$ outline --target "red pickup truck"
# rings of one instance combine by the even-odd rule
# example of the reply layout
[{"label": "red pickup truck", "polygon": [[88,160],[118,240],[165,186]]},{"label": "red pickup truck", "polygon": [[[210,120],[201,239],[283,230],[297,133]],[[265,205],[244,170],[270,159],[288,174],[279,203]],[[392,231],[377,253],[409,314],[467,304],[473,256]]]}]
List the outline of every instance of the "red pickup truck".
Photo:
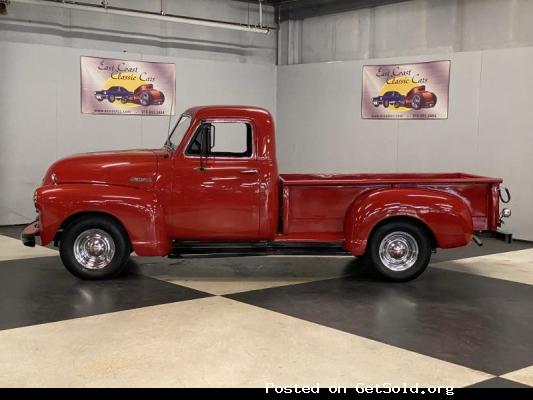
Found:
[{"label": "red pickup truck", "polygon": [[82,279],[99,279],[113,277],[123,271],[132,252],[140,256],[176,256],[212,253],[231,254],[249,252],[261,254],[272,252],[285,253],[346,252],[370,261],[381,275],[391,280],[404,281],[418,277],[428,265],[432,250],[468,245],[476,231],[496,231],[502,218],[511,215],[508,209],[499,210],[501,179],[459,173],[315,174],[278,174],[273,118],[267,110],[246,106],[205,106],[192,108],[183,113],[161,149],[88,153],[61,159],[50,167],[34,196],[38,218],[21,233],[24,245],[34,246],[37,235],[44,246],[53,241],[59,247],[61,259],[68,270]]}]

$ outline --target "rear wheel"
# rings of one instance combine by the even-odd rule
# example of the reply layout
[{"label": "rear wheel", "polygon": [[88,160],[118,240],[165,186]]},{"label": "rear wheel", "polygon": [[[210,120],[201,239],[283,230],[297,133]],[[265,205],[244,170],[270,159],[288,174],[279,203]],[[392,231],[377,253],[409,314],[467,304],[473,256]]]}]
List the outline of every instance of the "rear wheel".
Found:
[{"label": "rear wheel", "polygon": [[67,270],[78,278],[91,280],[111,278],[116,276],[124,270],[129,259],[130,247],[127,235],[122,226],[110,218],[99,216],[91,216],[79,219],[69,224],[62,234],[60,244],[60,256]]},{"label": "rear wheel", "polygon": [[389,280],[398,281],[406,281],[414,279],[420,275],[428,266],[431,256],[431,242],[426,231],[422,228],[414,224],[406,222],[392,222],[378,228],[373,234],[369,242],[366,256],[379,274]]}]

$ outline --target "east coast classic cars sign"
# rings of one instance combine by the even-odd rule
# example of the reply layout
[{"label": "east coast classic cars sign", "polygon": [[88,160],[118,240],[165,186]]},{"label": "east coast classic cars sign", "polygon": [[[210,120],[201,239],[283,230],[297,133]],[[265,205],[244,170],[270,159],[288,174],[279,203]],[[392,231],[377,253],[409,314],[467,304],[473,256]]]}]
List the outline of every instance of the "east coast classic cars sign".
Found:
[{"label": "east coast classic cars sign", "polygon": [[363,75],[361,117],[365,119],[446,119],[448,115],[448,108],[450,60],[409,64],[373,65],[363,65]]},{"label": "east coast classic cars sign", "polygon": [[81,61],[81,113],[100,114],[139,115],[169,115],[174,112],[175,94],[175,64],[101,58],[82,56]]}]

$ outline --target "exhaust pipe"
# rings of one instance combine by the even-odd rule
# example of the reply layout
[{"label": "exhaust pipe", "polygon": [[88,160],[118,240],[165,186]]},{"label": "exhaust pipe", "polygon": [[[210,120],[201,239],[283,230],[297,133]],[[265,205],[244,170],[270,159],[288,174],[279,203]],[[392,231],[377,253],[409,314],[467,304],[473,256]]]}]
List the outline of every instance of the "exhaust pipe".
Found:
[{"label": "exhaust pipe", "polygon": [[483,247],[483,243],[480,238],[475,235],[474,236],[473,234],[472,239],[477,245],[481,247],[482,245]]}]

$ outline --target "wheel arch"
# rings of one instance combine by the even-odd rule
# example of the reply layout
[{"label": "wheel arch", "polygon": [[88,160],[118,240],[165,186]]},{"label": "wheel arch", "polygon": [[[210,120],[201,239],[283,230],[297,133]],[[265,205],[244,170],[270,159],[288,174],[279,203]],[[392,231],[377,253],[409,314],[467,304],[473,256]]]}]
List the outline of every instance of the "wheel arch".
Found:
[{"label": "wheel arch", "polygon": [[54,238],[54,246],[58,246],[63,232],[70,224],[84,218],[91,217],[102,217],[111,220],[117,224],[123,231],[126,236],[128,242],[131,250],[132,249],[132,245],[129,233],[123,223],[119,218],[112,214],[107,212],[97,211],[81,211],[70,215],[61,222]]},{"label": "wheel arch", "polygon": [[433,250],[437,247],[437,240],[434,233],[431,229],[425,222],[420,219],[413,216],[405,215],[397,215],[384,218],[374,225],[374,227],[372,228],[368,237],[371,239],[377,230],[383,226],[392,223],[402,222],[416,226],[423,230],[427,234],[430,239],[430,242]]},{"label": "wheel arch", "polygon": [[37,206],[40,213],[40,230],[41,242],[45,245],[54,240],[61,239],[57,235],[58,231],[77,218],[89,215],[102,215],[119,222],[120,226],[127,232],[130,243],[137,254],[145,256],[156,256],[167,255],[170,250],[170,239],[167,232],[164,207],[162,203],[154,192],[140,190],[128,187],[97,184],[76,183],[49,186],[41,190]]},{"label": "wheel arch", "polygon": [[348,209],[345,217],[344,232],[345,239],[344,248],[355,256],[359,256],[365,253],[368,240],[376,229],[386,223],[396,220],[408,221],[422,227],[430,236],[435,248],[449,248],[463,246],[470,242],[473,232],[473,222],[471,212],[464,200],[453,194],[444,191],[422,188],[413,187],[409,188],[385,188],[370,190],[357,197]]}]

